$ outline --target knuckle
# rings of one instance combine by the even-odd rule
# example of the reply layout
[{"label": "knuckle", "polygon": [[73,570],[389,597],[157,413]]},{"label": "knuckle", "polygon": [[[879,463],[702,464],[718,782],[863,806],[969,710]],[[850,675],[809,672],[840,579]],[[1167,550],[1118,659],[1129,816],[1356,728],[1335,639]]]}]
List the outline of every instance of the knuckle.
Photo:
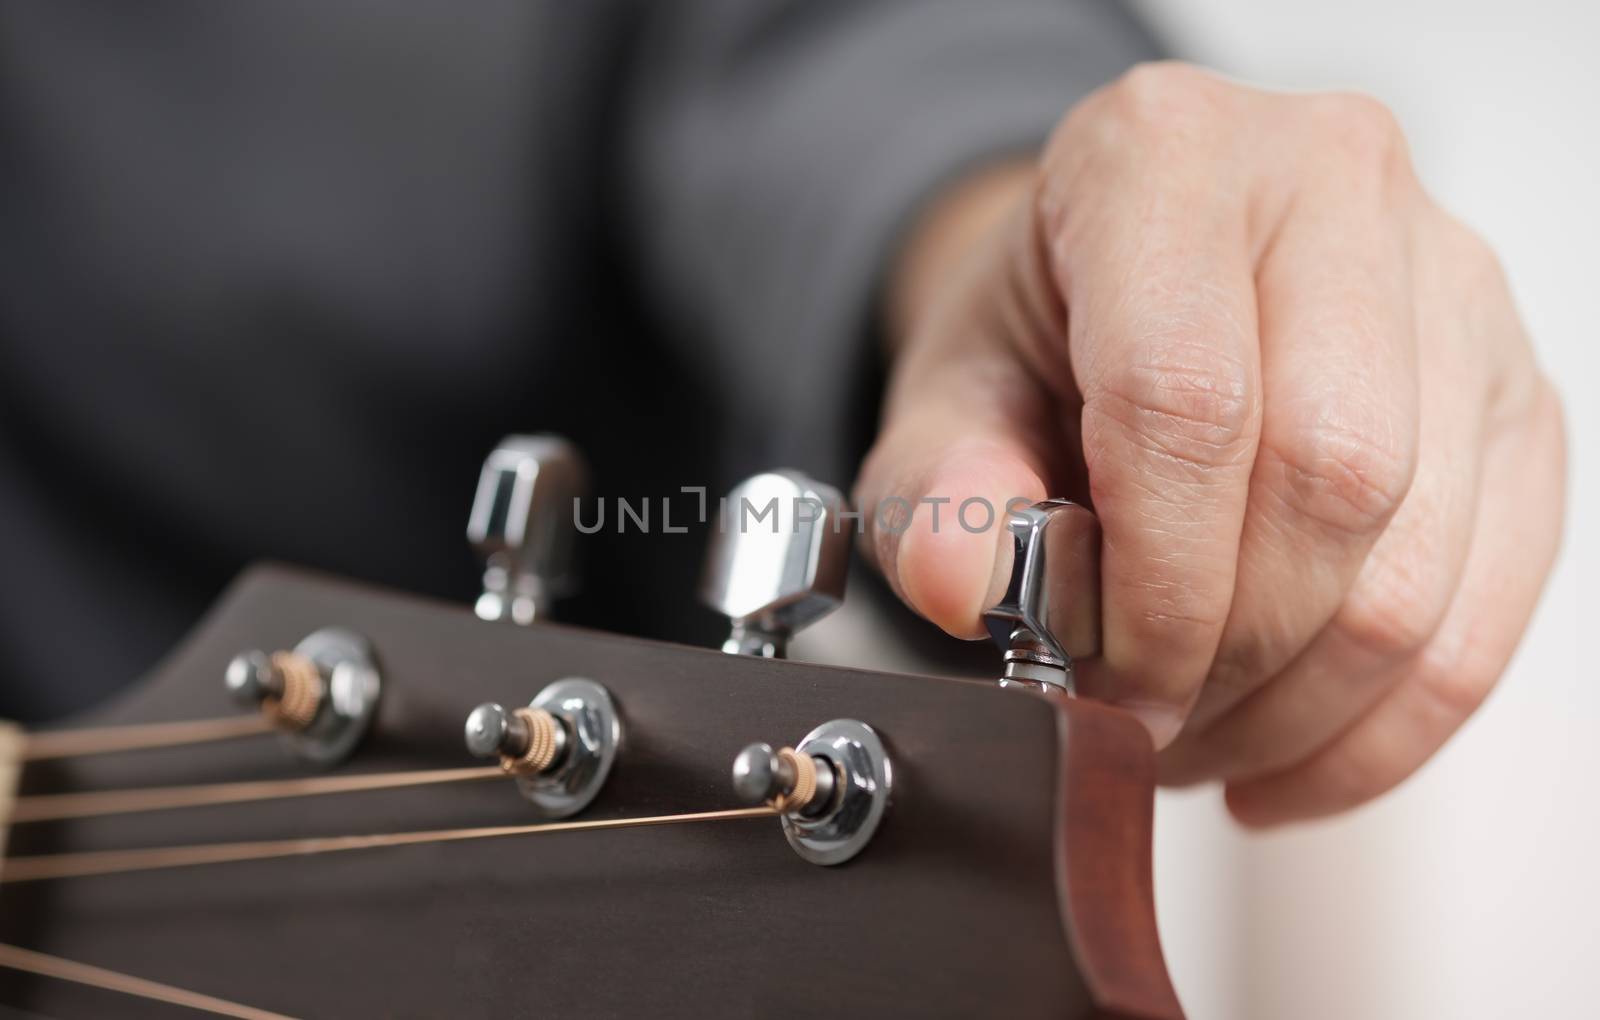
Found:
[{"label": "knuckle", "polygon": [[1367,95],[1356,93],[1337,93],[1308,98],[1309,123],[1331,144],[1335,153],[1343,156],[1346,168],[1353,166],[1392,182],[1411,180],[1411,164],[1403,130],[1394,114],[1381,102]]},{"label": "knuckle", "polygon": [[1438,267],[1437,286],[1445,298],[1457,305],[1463,322],[1478,324],[1481,328],[1495,323],[1496,333],[1507,326],[1509,336],[1520,332],[1509,279],[1500,258],[1490,243],[1479,233],[1446,211],[1433,206],[1426,222],[1432,226],[1426,234],[1430,264]]},{"label": "knuckle", "polygon": [[1365,802],[1387,791],[1399,783],[1406,774],[1391,757],[1368,749],[1364,752],[1346,751],[1329,760],[1323,781],[1339,804],[1351,806]]},{"label": "knuckle", "polygon": [[1389,108],[1371,96],[1360,93],[1332,93],[1310,98],[1317,125],[1321,130],[1334,132],[1339,141],[1352,153],[1381,157],[1387,156],[1403,143],[1403,133],[1395,116]]},{"label": "knuckle", "polygon": [[1278,494],[1292,512],[1333,531],[1354,535],[1369,535],[1382,529],[1407,497],[1416,474],[1418,451],[1414,431],[1352,424],[1348,418],[1321,412],[1288,428],[1283,436],[1264,441],[1263,458],[1278,463],[1282,472]]},{"label": "knuckle", "polygon": [[1457,220],[1449,217],[1448,246],[1454,263],[1462,274],[1462,288],[1467,295],[1497,296],[1507,293],[1509,287],[1503,264],[1492,246],[1481,234]]},{"label": "knuckle", "polygon": [[1186,117],[1214,110],[1223,83],[1212,75],[1191,65],[1176,61],[1156,61],[1139,64],[1124,73],[1107,91],[1114,108],[1120,117],[1136,125],[1146,126],[1157,132],[1170,130],[1175,116]]},{"label": "knuckle", "polygon": [[1558,479],[1568,478],[1569,453],[1566,415],[1559,391],[1553,382],[1541,371],[1535,370],[1534,393],[1531,399],[1530,416],[1536,427],[1536,434],[1542,437],[1540,445],[1550,469]]},{"label": "knuckle", "polygon": [[[1152,454],[1201,469],[1211,469],[1236,464],[1253,456],[1259,416],[1255,379],[1247,365],[1209,350],[1197,350],[1183,346],[1165,345],[1160,351],[1142,359],[1128,360],[1084,394],[1083,429],[1091,479],[1096,473],[1096,466],[1116,468],[1110,461],[1126,464],[1127,443]],[[1109,434],[1116,436],[1117,443],[1103,442]]]},{"label": "knuckle", "polygon": [[1447,723],[1458,723],[1473,714],[1481,705],[1494,685],[1497,675],[1495,671],[1452,649],[1441,649],[1436,653],[1431,650],[1425,654],[1413,681],[1437,715]]},{"label": "knuckle", "polygon": [[1427,552],[1413,552],[1407,559],[1408,567],[1400,563],[1376,561],[1379,569],[1365,571],[1337,613],[1334,624],[1351,642],[1386,660],[1395,660],[1411,655],[1426,646],[1437,630],[1448,601],[1448,594],[1437,593],[1434,579],[1422,569],[1422,565],[1431,561]]}]

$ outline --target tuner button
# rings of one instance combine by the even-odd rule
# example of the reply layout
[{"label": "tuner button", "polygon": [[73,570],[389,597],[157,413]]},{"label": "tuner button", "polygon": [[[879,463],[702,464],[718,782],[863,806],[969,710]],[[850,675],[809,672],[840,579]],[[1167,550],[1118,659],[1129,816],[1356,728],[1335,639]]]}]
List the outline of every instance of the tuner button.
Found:
[{"label": "tuner button", "polygon": [[531,775],[548,771],[566,745],[566,728],[553,714],[541,708],[527,707],[509,711],[497,703],[485,703],[476,707],[469,715],[464,728],[468,751],[478,757],[498,757],[506,773]]},{"label": "tuner button", "polygon": [[834,771],[825,759],[797,752],[790,748],[775,750],[767,743],[754,743],[743,749],[735,759],[732,768],[732,782],[737,797],[751,805],[767,803],[784,813],[811,815],[819,812],[832,801],[835,785]]},{"label": "tuner button", "polygon": [[1012,541],[1012,567],[1007,590],[998,603],[983,614],[991,638],[1004,652],[1004,681],[1046,684],[1072,690],[1072,660],[1097,655],[1100,647],[1100,587],[1099,568],[1100,530],[1096,516],[1084,506],[1063,500],[1046,500],[1008,514],[1007,529]]},{"label": "tuner button", "polygon": [[225,684],[229,693],[239,704],[249,707],[256,707],[268,698],[276,695],[281,688],[280,679],[273,669],[270,657],[262,650],[252,649],[237,654],[228,664],[225,674]]},{"label": "tuner button", "polygon": [[[732,764],[732,780],[735,794],[743,802],[754,805],[767,802],[782,793],[785,779],[781,774],[787,765],[771,745],[764,743],[753,743],[742,750]],[[792,766],[786,781],[791,788],[794,780]]]},{"label": "tuner button", "polygon": [[527,624],[548,613],[550,601],[571,593],[576,587],[573,515],[576,502],[588,489],[588,470],[576,446],[554,435],[509,436],[487,457],[481,472],[467,528],[468,541],[486,562],[482,592],[474,607],[479,618]]},{"label": "tuner button", "polygon": [[519,742],[513,732],[513,725],[521,723],[502,706],[496,703],[485,703],[478,706],[469,714],[464,727],[466,747],[476,757],[495,757],[504,752],[520,751],[518,744],[525,744],[525,733]]},{"label": "tuner button", "polygon": [[849,508],[839,491],[795,471],[783,470],[758,474],[735,487],[726,497],[710,544],[700,590],[703,603],[730,619],[730,635],[721,648],[726,652],[782,659],[792,635],[836,609],[843,601],[851,544],[851,530],[841,524],[840,514]]}]

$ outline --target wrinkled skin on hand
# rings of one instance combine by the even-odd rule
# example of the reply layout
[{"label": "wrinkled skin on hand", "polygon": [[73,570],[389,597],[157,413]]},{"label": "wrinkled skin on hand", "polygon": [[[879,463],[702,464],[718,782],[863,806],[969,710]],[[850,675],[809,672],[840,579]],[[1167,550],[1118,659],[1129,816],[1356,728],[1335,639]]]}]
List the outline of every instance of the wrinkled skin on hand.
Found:
[{"label": "wrinkled skin on hand", "polygon": [[[1147,723],[1165,782],[1223,779],[1236,817],[1263,826],[1358,805],[1418,769],[1483,701],[1524,630],[1560,540],[1565,466],[1560,403],[1536,364],[1497,258],[1476,235],[1436,206],[1415,177],[1400,129],[1382,105],[1357,95],[1281,95],[1240,86],[1177,63],[1140,66],[1073,108],[998,214],[967,227],[925,229],[903,262],[891,312],[897,346],[885,418],[855,492],[858,504],[976,497],[1089,499],[1102,525],[1103,657],[1078,665],[1080,692],[1127,707]],[[975,535],[921,504],[904,530],[872,527],[866,552],[912,608],[954,635],[974,637],[1010,571],[999,529]]]}]

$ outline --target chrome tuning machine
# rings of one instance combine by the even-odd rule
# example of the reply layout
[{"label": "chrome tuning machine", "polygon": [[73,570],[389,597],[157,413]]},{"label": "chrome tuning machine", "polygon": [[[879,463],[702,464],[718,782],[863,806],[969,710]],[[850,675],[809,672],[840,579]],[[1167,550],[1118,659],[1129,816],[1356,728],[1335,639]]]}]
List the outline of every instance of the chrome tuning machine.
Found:
[{"label": "chrome tuning machine", "polygon": [[325,628],[306,637],[291,651],[266,652],[259,650],[242,651],[232,659],[225,670],[225,684],[239,703],[260,709],[282,733],[297,756],[321,766],[346,758],[371,725],[381,693],[381,675],[370,647],[363,637],[342,628]]},{"label": "chrome tuning machine", "polygon": [[574,506],[588,489],[588,470],[580,453],[569,441],[553,435],[508,436],[489,455],[482,468],[467,529],[468,540],[485,562],[483,590],[474,607],[479,618],[527,624],[546,615],[552,600],[569,594],[576,588]]},{"label": "chrome tuning machine", "polygon": [[783,659],[792,635],[836,609],[843,601],[851,544],[851,529],[841,526],[840,515],[849,508],[838,490],[790,469],[756,474],[733,489],[727,496],[708,550],[700,591],[703,603],[730,619],[731,630],[721,649],[725,652]]},{"label": "chrome tuning machine", "polygon": [[840,864],[859,854],[871,840],[888,806],[893,780],[891,762],[880,738],[870,726],[854,720],[833,720],[814,729],[794,747],[775,750],[766,743],[750,744],[739,753],[732,765],[733,789],[740,800],[752,805],[767,804],[779,811],[783,831],[792,848],[806,861],[821,865]]},{"label": "chrome tuning machine", "polygon": [[585,678],[566,678],[552,683],[539,692],[528,706],[509,710],[496,703],[482,703],[469,714],[464,726],[467,750],[478,757],[498,759],[503,771],[514,777],[522,793],[544,818],[563,818],[587,808],[604,785],[617,755],[622,736],[620,716],[606,688]]},{"label": "chrome tuning machine", "polygon": [[1069,501],[1053,499],[1009,511],[1007,522],[1013,556],[1009,584],[1000,602],[983,613],[991,637],[1004,653],[1004,672],[1001,682],[1048,686],[1073,691],[1073,660],[1098,654],[1100,647],[1100,528],[1096,517],[1088,508]]}]

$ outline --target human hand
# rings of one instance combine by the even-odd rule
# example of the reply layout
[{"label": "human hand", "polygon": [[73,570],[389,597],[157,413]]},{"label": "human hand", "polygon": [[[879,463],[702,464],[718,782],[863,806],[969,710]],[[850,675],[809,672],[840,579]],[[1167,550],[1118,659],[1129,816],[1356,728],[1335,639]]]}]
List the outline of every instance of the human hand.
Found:
[{"label": "human hand", "polygon": [[952,519],[963,499],[1088,498],[1102,521],[1103,656],[1077,665],[1079,691],[1135,711],[1153,734],[1165,782],[1225,779],[1231,811],[1246,824],[1269,824],[1342,810],[1382,793],[1418,768],[1477,707],[1507,665],[1554,557],[1563,513],[1564,441],[1558,400],[1537,367],[1497,260],[1482,241],[1434,205],[1417,182],[1396,122],[1376,101],[1347,95],[1273,95],[1179,65],[1141,66],[1070,111],[1034,170],[998,173],[952,208],[935,208],[908,247],[889,295],[894,366],[880,435],[860,474],[856,503],[869,511],[896,497],[920,505],[903,528],[871,521],[866,550],[905,602],[953,635],[979,636],[981,611],[1000,597],[1010,560],[999,527],[974,535]]}]

